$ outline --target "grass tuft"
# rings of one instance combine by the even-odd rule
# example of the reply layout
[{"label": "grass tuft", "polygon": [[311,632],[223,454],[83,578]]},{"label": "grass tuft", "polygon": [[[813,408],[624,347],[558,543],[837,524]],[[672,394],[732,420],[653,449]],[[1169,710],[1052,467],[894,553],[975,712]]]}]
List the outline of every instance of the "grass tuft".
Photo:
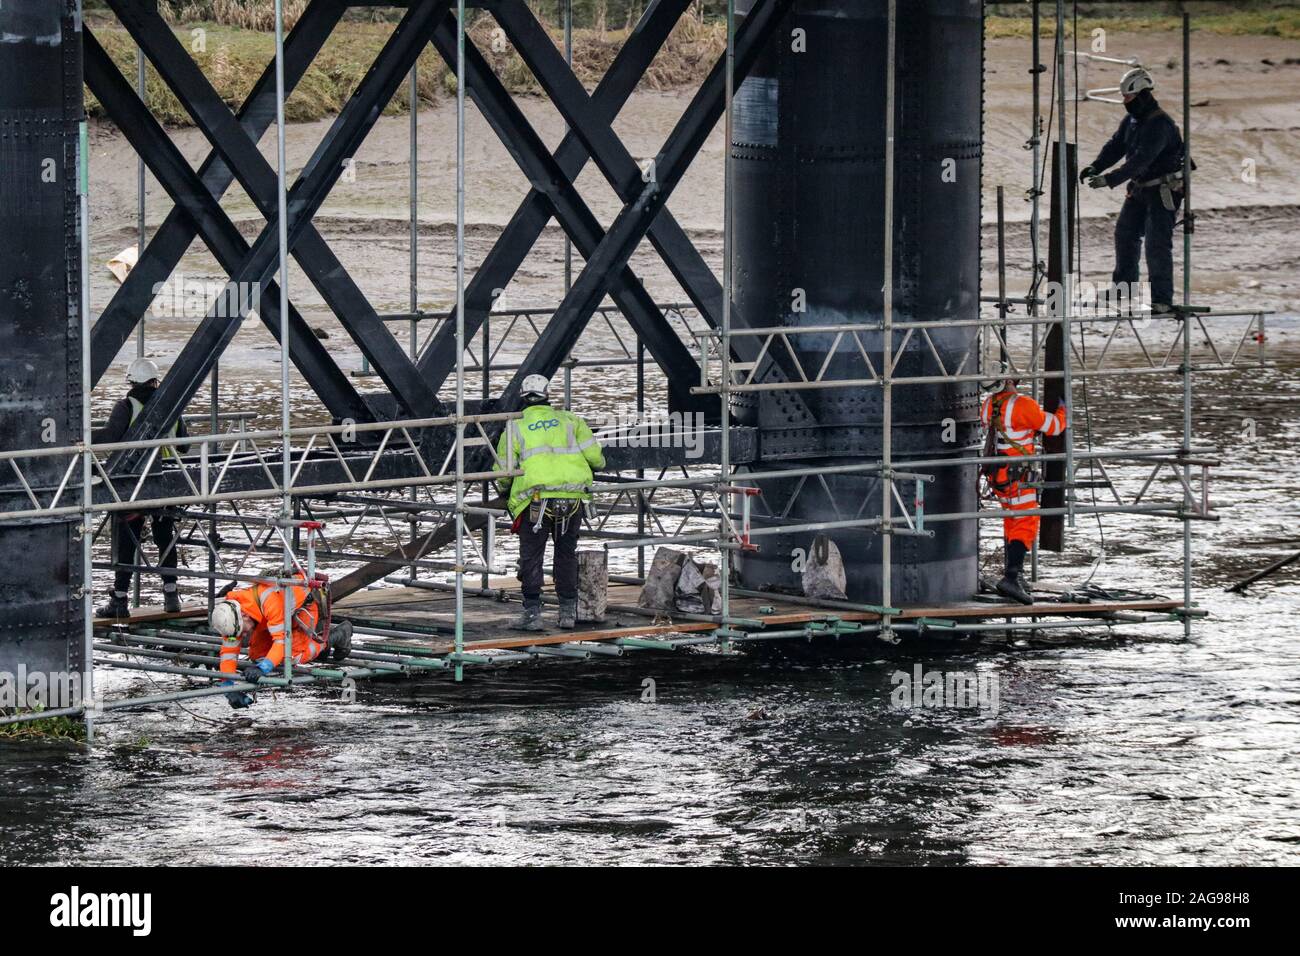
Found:
[{"label": "grass tuft", "polygon": [[[44,741],[57,740],[80,742],[85,741],[85,724],[78,718],[59,716],[26,721],[21,723],[0,724],[0,740],[40,740]],[[0,708],[0,716],[13,716],[15,712]]]}]

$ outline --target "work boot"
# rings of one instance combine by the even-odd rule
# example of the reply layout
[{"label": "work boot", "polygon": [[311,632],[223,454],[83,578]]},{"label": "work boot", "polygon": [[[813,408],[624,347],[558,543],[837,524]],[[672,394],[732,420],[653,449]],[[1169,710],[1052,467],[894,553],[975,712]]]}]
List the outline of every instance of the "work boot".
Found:
[{"label": "work boot", "polygon": [[1028,550],[1023,542],[1012,540],[1005,543],[1005,566],[1004,575],[995,587],[997,593],[1025,605],[1031,605],[1034,601],[1023,581],[1023,563]]},{"label": "work boot", "polygon": [[164,612],[170,614],[176,614],[180,613],[182,609],[178,594],[175,585],[170,586],[164,585]]},{"label": "work boot", "polygon": [[1033,605],[1033,597],[1024,587],[1019,575],[1005,575],[997,583],[995,587],[997,593],[1025,605]]},{"label": "work boot", "polygon": [[577,620],[577,598],[560,598],[559,603],[558,626],[563,629],[572,629],[576,628]]},{"label": "work boot", "polygon": [[96,617],[121,620],[130,618],[130,608],[128,602],[128,594],[124,591],[114,591],[108,603],[95,610]]},{"label": "work boot", "polygon": [[349,620],[339,620],[331,623],[327,648],[323,655],[324,659],[339,662],[344,660],[350,655],[352,648],[353,623]]},{"label": "work boot", "polygon": [[536,598],[525,598],[522,611],[514,625],[514,629],[534,632],[541,631],[545,629],[542,619],[542,610],[540,597]]}]

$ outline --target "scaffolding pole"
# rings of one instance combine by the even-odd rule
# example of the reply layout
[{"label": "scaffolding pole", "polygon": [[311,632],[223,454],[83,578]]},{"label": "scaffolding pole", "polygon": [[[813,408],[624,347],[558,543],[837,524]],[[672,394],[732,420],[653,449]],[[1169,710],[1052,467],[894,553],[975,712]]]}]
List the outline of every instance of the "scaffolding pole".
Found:
[{"label": "scaffolding pole", "polygon": [[[1190,69],[1190,17],[1185,11],[1182,15],[1182,67],[1184,148],[1182,169],[1184,194],[1183,221],[1183,277],[1182,390],[1183,446],[1187,448],[1191,446],[1193,428],[1191,348],[1191,273],[1192,245],[1195,219],[1192,204],[1192,191]],[[1191,575],[1191,521],[1185,517],[1182,530],[1183,560],[1184,636],[1188,640],[1191,635],[1192,586]],[[1190,489],[1190,465],[1184,465],[1184,487]],[[1192,504],[1189,490],[1185,510]]]},{"label": "scaffolding pole", "polygon": [[880,638],[895,643],[888,611],[892,606],[892,550],[893,534],[892,499],[894,491],[892,468],[893,366],[893,308],[895,132],[897,0],[889,0],[886,51],[885,136],[883,218],[883,267],[882,360],[880,374],[882,393],[881,486],[881,514],[879,527],[881,536],[881,607],[886,609],[881,619]]},{"label": "scaffolding pole", "polygon": [[[91,442],[91,425],[90,264],[89,150],[87,121],[83,111],[79,125],[77,176],[78,191],[79,285],[79,317],[81,356],[81,427],[83,447],[88,448]],[[93,580],[93,523],[91,518],[94,484],[91,453],[87,450],[81,454],[82,472],[82,512],[80,516],[81,592],[83,615],[81,657],[82,680],[80,705],[87,743],[94,742],[94,715],[97,708],[94,689]],[[82,3],[77,0],[76,19],[78,32],[82,29]]]},{"label": "scaffolding pole", "polygon": [[[280,322],[280,428],[284,435],[281,450],[281,479],[280,518],[287,523],[293,519],[291,427],[290,366],[289,269],[285,97],[283,0],[275,0],[276,150],[279,314]],[[292,680],[293,661],[292,632],[292,613],[287,618],[284,636],[284,672],[286,680]],[[285,540],[282,569],[284,577],[289,577],[294,567],[294,556],[291,544]],[[293,588],[281,586],[281,598],[285,607],[293,607]]]},{"label": "scaffolding pole", "polygon": [[[734,203],[733,179],[734,171],[732,159],[735,55],[735,0],[727,0],[726,25],[724,120],[723,293],[719,358],[721,372],[720,409],[720,474],[728,486],[732,484],[731,441],[731,365],[732,307],[734,275],[732,256],[734,245]],[[730,617],[732,565],[729,546],[731,530],[729,520],[731,496],[723,491],[719,497],[721,507],[717,535],[719,558],[721,615],[724,620]],[[725,634],[719,644],[723,651],[731,650],[730,642]],[[643,546],[638,548],[638,553],[643,553]]]},{"label": "scaffolding pole", "polygon": [[[456,259],[455,268],[456,290],[456,371],[455,401],[456,415],[459,420],[465,413],[464,362],[465,340],[465,177],[464,172],[465,150],[465,0],[457,0],[456,65]],[[464,566],[465,500],[464,423],[458,422],[455,435],[455,560],[455,681],[463,681],[464,626],[465,570]],[[489,360],[485,348],[482,360],[485,366]]]}]

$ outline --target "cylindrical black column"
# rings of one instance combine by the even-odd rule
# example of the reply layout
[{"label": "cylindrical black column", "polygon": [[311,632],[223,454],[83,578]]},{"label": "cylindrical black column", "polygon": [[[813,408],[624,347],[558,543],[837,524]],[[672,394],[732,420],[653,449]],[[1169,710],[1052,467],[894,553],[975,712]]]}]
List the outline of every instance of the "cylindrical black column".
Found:
[{"label": "cylindrical black column", "polygon": [[[883,309],[887,7],[885,0],[797,0],[786,22],[736,95],[733,130],[735,232],[733,250],[737,316],[749,326],[878,325]],[[943,322],[978,319],[980,282],[980,182],[982,139],[982,5],[980,0],[910,0],[898,4],[896,59],[893,321],[935,323],[927,344],[919,333],[895,332],[896,378],[975,372],[974,327],[943,328]],[[758,402],[764,466],[856,463],[880,459],[883,390],[870,386],[800,391],[818,423],[814,429],[792,428],[783,395],[766,395]],[[892,449],[895,460],[967,457],[978,444],[978,385],[941,382],[893,388]],[[976,522],[935,524],[935,538],[895,537],[892,602],[917,604],[965,599],[977,588]],[[842,476],[763,484],[766,506],[800,523],[880,516],[880,487],[872,477]],[[882,369],[883,342],[879,332],[860,333],[864,350],[849,335],[805,334],[790,339],[809,378],[824,367],[826,379],[871,379]],[[742,579],[747,586],[799,587],[793,551],[811,548],[812,532],[762,537],[760,553],[741,559]],[[880,597],[880,536],[852,528],[829,532],[845,559],[851,599],[875,601]],[[967,465],[939,468],[925,493],[927,511],[970,512],[977,507],[975,468]]]},{"label": "cylindrical black column", "polygon": [[[0,447],[7,451],[73,445],[81,439],[81,337],[77,159],[80,122],[83,117],[80,25],[69,0],[5,0],[0,6]],[[23,524],[0,523],[0,672],[80,672],[82,663],[81,551],[75,529],[80,520],[31,520]],[[20,459],[23,476],[42,503],[47,505],[69,462],[68,458]],[[5,512],[30,508],[31,501],[8,462],[0,463],[0,501]],[[75,482],[60,503],[77,503],[80,494]]]}]

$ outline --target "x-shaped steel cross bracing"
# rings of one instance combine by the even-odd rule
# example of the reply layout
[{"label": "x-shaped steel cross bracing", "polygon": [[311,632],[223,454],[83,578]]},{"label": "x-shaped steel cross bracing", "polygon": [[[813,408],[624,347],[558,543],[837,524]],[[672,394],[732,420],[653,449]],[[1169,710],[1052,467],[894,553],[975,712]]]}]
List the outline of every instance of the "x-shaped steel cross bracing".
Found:
[{"label": "x-shaped steel cross bracing", "polygon": [[[724,109],[727,63],[725,57],[717,62],[673,129],[653,163],[653,172],[636,189],[591,255],[536,344],[501,396],[501,408],[514,407],[523,377],[536,373],[551,375],[569,353],[589,319],[609,289],[611,279],[621,271],[658,216]],[[754,6],[737,31],[734,43],[734,77],[743,79],[789,7],[792,0],[772,0]],[[497,14],[503,21],[521,25],[503,10]]]},{"label": "x-shaped steel cross bracing", "polygon": [[[165,218],[133,268],[101,314],[92,331],[92,382],[97,384],[198,233],[200,227],[180,203]],[[348,379],[327,356],[322,363],[323,347],[309,345],[309,331],[296,312],[292,311],[294,359],[300,369],[314,360],[314,372],[306,372],[327,407],[340,417],[368,416],[368,411]],[[285,87],[292,91],[339,20],[344,7],[334,0],[319,0],[307,9],[285,42]],[[157,175],[156,160],[137,140],[153,130],[140,127],[138,118],[148,113],[131,91],[121,92],[124,85],[116,69],[106,74],[98,61],[86,65],[87,83]],[[242,131],[255,142],[275,119],[274,63],[269,64],[236,117]],[[198,175],[207,194],[218,200],[235,178],[229,167],[215,149],[199,167]],[[269,307],[261,311],[262,317],[278,335],[278,291],[273,284],[267,288]],[[146,19],[137,24],[137,29],[152,32],[159,30],[157,19]],[[87,57],[101,52],[87,30]],[[305,356],[307,348],[318,354]]]},{"label": "x-shaped steel cross bracing", "polygon": [[[143,7],[138,0],[113,0],[112,7],[248,192],[267,217],[269,222],[232,274],[226,293],[204,318],[127,436],[129,440],[157,433],[182,411],[238,328],[249,289],[265,290],[278,261],[278,228],[273,204],[274,176],[256,148],[155,11]],[[431,409],[437,402],[413,366],[314,230],[311,220],[344,168],[417,58],[446,9],[446,0],[411,6],[288,193],[288,231],[291,251],[302,241],[307,249],[295,252],[301,264],[321,290],[349,331],[381,350],[388,341],[387,356],[375,365],[394,381],[388,383],[399,398]],[[405,362],[404,388],[394,387]]]},{"label": "x-shaped steel cross bracing", "polygon": [[[609,125],[687,7],[687,0],[654,0],[594,94],[589,97],[524,4],[488,4],[572,129],[552,156],[472,43],[466,51],[467,89],[534,187],[466,290],[466,331],[473,335],[490,308],[494,292],[507,284],[553,215],[589,262],[502,398],[504,408],[515,400],[521,377],[533,371],[555,372],[606,293],[611,294],[667,375],[682,405],[698,402],[686,389],[699,375],[694,359],[626,263],[635,247],[647,236],[710,324],[720,323],[722,288],[664,204],[722,112],[726,61],[720,59],[671,134],[647,181]],[[180,414],[237,330],[252,288],[257,290],[262,320],[279,335],[278,292],[270,282],[278,259],[275,174],[255,146],[274,114],[273,64],[269,66],[237,115],[232,114],[154,8],[141,0],[109,0],[114,11],[215,149],[195,174],[93,38],[87,34],[87,80],[176,204],[94,329],[94,378],[100,377],[194,237],[201,237],[231,278],[226,294],[205,317],[127,438],[156,436]],[[288,229],[292,254],[400,403],[416,416],[438,412],[436,392],[456,363],[447,341],[455,322],[445,323],[417,363],[410,361],[310,221],[424,45],[431,40],[448,63],[455,63],[456,22],[445,0],[413,4],[290,191]],[[291,353],[294,362],[336,418],[372,419],[373,413],[291,306]],[[285,85],[291,91],[342,16],[343,0],[313,0],[286,41]],[[607,234],[572,184],[590,155],[627,205]],[[736,76],[743,77],[791,1],[769,0],[747,16],[736,37]],[[268,221],[264,230],[250,247],[218,204],[232,180],[238,180]],[[774,378],[785,378],[777,363],[769,362]],[[733,346],[741,353],[752,343],[737,339]]]},{"label": "x-shaped steel cross bracing", "polygon": [[[472,336],[490,310],[495,292],[507,286],[553,214],[589,261],[605,235],[571,186],[590,156],[628,209],[647,188],[642,171],[610,126],[688,5],[690,0],[653,0],[594,92],[589,96],[527,6],[521,3],[486,4],[571,129],[552,157],[476,51],[467,52],[467,89],[534,185],[466,289],[465,330]],[[698,367],[626,264],[627,257],[610,267],[595,302],[610,291],[660,366],[667,372],[675,406],[687,408],[699,401],[681,394],[689,377],[698,376]],[[721,326],[723,295],[721,284],[665,205],[670,185],[653,213],[646,212],[646,228],[630,243],[633,250],[646,235],[710,326]],[[688,146],[677,155],[678,167],[669,173],[674,186],[724,109],[725,62],[721,60],[680,120],[675,135]],[[742,80],[757,52],[788,6],[785,0],[773,0],[783,9],[751,14],[737,36],[736,81]],[[434,335],[420,357],[420,367],[434,385],[440,385],[455,367],[455,321],[448,321]],[[537,369],[551,375],[564,357],[533,352],[529,370],[520,372],[515,381]],[[454,64],[454,19],[434,37],[442,56]],[[563,319],[571,325],[563,336],[576,341],[594,309]],[[754,342],[736,339],[732,347],[742,359],[759,360]],[[759,375],[769,382],[787,377],[779,362],[767,361]],[[654,161],[652,187],[663,178],[664,152]],[[734,313],[732,323],[744,325]]]},{"label": "x-shaped steel cross bracing", "polygon": [[[583,257],[590,255],[604,236],[599,222],[496,75],[474,45],[466,43],[466,89],[529,180],[534,190],[544,195],[552,211]],[[627,266],[610,274],[609,290],[653,358],[667,374],[669,385],[680,406],[698,405],[702,411],[705,404],[690,396],[687,383],[699,372],[692,355],[664,317],[650,294]],[[454,14],[447,14],[433,37],[434,46],[453,69],[456,59],[457,26]],[[448,343],[434,342],[434,349],[448,347],[454,363],[454,339]],[[539,41],[556,50],[544,31]]]}]

